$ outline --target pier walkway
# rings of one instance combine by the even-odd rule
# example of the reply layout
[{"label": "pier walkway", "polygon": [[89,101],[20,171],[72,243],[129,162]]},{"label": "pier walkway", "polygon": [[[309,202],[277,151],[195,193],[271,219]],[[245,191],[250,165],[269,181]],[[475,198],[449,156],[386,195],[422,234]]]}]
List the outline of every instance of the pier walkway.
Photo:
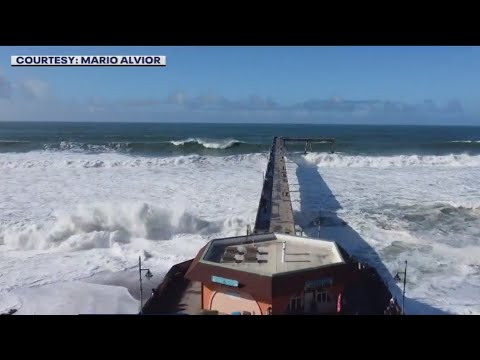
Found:
[{"label": "pier walkway", "polygon": [[275,137],[273,141],[263,185],[262,192],[255,222],[254,233],[261,233],[274,232],[295,235],[295,227],[287,175],[284,156],[285,152],[285,143],[283,138],[279,137]]}]

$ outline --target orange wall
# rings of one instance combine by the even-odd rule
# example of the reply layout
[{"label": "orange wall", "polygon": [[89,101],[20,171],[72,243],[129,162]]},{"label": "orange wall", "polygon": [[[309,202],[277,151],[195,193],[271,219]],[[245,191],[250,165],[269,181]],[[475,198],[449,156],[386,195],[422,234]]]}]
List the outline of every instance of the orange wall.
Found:
[{"label": "orange wall", "polygon": [[212,298],[215,291],[215,290],[204,284],[202,284],[202,308],[206,310],[210,310],[210,308],[211,298]]},{"label": "orange wall", "polygon": [[[272,311],[273,315],[278,315],[285,314],[291,299],[294,295],[286,295],[284,296],[278,296],[274,298],[272,304],[254,299],[257,303],[261,310],[262,315],[266,314],[269,307],[272,307]],[[217,292],[225,292],[228,290],[226,288],[219,285],[209,284],[202,284],[202,307],[207,310],[211,310],[211,304],[213,298]],[[339,292],[343,291],[343,284],[338,284],[329,288],[328,290],[334,297],[333,301],[336,303],[338,294]],[[243,293],[247,298],[252,296],[249,294]],[[239,293],[242,294],[242,292],[238,290],[235,290]]]},{"label": "orange wall", "polygon": [[[228,290],[224,287],[211,284],[202,284],[202,303],[203,309],[211,310],[212,300],[217,293],[224,293]],[[261,315],[266,313],[271,304],[263,301],[259,301],[255,299],[253,299],[257,304],[261,311]],[[247,298],[251,298],[251,294],[243,293],[236,289],[235,291]],[[257,310],[254,314],[260,315]]]}]

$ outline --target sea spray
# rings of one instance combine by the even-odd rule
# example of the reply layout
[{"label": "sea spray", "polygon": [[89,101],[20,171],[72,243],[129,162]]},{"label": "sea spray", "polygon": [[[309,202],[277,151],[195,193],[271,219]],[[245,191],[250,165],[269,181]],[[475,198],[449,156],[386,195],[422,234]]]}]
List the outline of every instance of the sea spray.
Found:
[{"label": "sea spray", "polygon": [[234,230],[243,230],[243,221],[229,219],[224,221],[210,221],[198,218],[187,211],[185,199],[173,200],[171,208],[163,208],[145,203],[101,204],[79,205],[72,213],[60,212],[52,226],[34,224],[26,226],[11,226],[4,230],[4,242],[9,248],[28,250],[36,249],[83,250],[95,248],[109,248],[115,243],[128,243],[133,238],[141,238],[154,241],[171,239],[176,235],[183,234],[206,235],[217,234],[226,231],[230,232],[232,226],[238,228]]}]

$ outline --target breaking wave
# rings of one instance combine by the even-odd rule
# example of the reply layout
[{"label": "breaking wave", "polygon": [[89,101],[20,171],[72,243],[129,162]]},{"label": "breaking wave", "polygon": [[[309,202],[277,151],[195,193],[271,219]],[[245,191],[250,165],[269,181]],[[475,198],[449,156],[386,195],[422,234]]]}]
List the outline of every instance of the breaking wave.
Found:
[{"label": "breaking wave", "polygon": [[[255,153],[224,156],[213,156],[193,154],[189,155],[154,157],[134,156],[123,154],[72,154],[67,156],[38,152],[36,156],[21,154],[12,154],[3,156],[0,161],[0,169],[35,168],[151,168],[175,165],[208,164],[220,167],[222,162],[242,162],[247,161],[252,162],[265,162],[268,154],[262,153]],[[338,153],[334,154],[324,153],[310,153],[306,155],[292,154],[286,156],[293,160],[297,160],[322,167],[388,168],[437,166],[450,167],[471,167],[480,166],[480,155],[456,154],[441,156],[419,155],[377,156],[354,156]]]},{"label": "breaking wave", "polygon": [[198,153],[213,154],[220,155],[224,154],[247,153],[252,153],[264,151],[268,151],[269,144],[257,143],[248,143],[235,139],[230,138],[220,139],[213,139],[191,138],[180,140],[161,139],[149,141],[134,139],[126,141],[94,141],[90,142],[74,141],[65,140],[56,142],[48,142],[9,140],[0,140],[0,153],[22,153],[36,151],[94,154],[109,153],[138,154],[154,156],[155,155],[174,155]]},{"label": "breaking wave", "polygon": [[31,153],[27,157],[23,154],[12,154],[7,156],[3,156],[0,161],[0,169],[37,168],[56,168],[60,169],[69,168],[151,168],[175,165],[185,165],[202,163],[216,165],[220,166],[221,162],[266,161],[266,155],[258,153],[233,155],[220,157],[195,155],[187,155],[164,157],[136,157],[119,154],[106,154],[100,155],[74,154],[67,156],[44,153],[38,152],[34,158]]},{"label": "breaking wave", "polygon": [[176,146],[183,146],[189,144],[197,144],[201,145],[206,148],[211,149],[226,149],[240,144],[244,142],[234,139],[214,140],[210,140],[195,138],[190,138],[183,140],[173,140],[169,142]]},{"label": "breaking wave", "polygon": [[112,152],[120,150],[127,150],[131,144],[128,142],[111,142],[104,144],[89,144],[77,142],[61,141],[60,143],[46,144],[42,145],[44,150],[55,151],[66,151],[78,153],[93,153]]},{"label": "breaking wave", "polygon": [[14,249],[31,250],[31,249],[86,250],[96,248],[110,248],[116,243],[129,243],[132,238],[141,238],[154,241],[169,240],[179,234],[193,234],[203,236],[207,236],[224,232],[234,234],[244,229],[245,225],[242,219],[236,218],[228,218],[223,220],[213,221],[204,220],[190,213],[181,207],[167,209],[158,207],[145,203],[135,204],[103,204],[79,206],[74,212],[58,214],[55,221],[51,224],[31,224],[27,226],[15,225],[4,230],[0,235],[4,245]]}]

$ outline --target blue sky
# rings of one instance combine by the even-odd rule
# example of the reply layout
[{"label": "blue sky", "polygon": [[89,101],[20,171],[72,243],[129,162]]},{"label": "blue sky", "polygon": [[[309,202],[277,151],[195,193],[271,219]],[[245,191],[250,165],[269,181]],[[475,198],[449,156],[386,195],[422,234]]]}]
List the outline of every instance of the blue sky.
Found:
[{"label": "blue sky", "polygon": [[[275,122],[447,124],[480,124],[480,47],[170,47],[0,47],[0,120],[105,121],[203,121],[226,122]],[[10,55],[167,55],[167,67],[10,67]]]}]

